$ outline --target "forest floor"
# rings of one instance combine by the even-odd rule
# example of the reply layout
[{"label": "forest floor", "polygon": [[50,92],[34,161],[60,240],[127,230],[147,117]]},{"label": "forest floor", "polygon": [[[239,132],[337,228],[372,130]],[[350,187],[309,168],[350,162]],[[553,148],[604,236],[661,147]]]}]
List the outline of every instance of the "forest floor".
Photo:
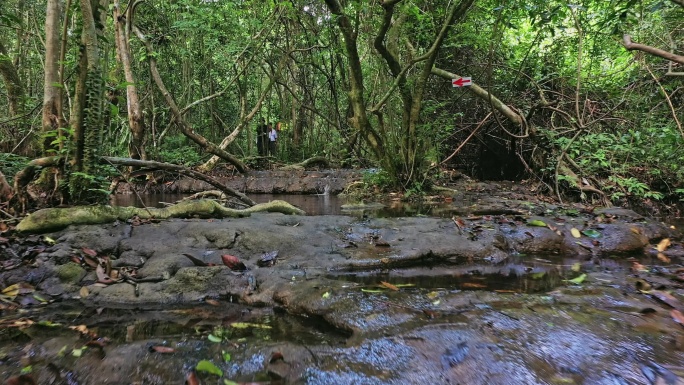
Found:
[{"label": "forest floor", "polygon": [[176,219],[163,221],[133,220],[101,225],[72,226],[46,235],[0,233],[1,297],[0,371],[5,378],[19,375],[23,367],[36,384],[129,384],[212,383],[314,384],[684,384],[684,279],[682,233],[669,225],[623,208],[606,209],[549,203],[533,197],[527,185],[467,181],[443,197],[453,203],[441,211],[441,217],[302,216],[262,213],[239,219]]}]

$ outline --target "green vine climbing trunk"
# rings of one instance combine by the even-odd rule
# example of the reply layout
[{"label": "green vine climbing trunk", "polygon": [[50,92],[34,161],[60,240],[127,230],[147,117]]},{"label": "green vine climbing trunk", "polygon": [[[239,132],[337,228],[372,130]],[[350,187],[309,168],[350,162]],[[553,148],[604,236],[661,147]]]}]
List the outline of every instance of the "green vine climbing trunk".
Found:
[{"label": "green vine climbing trunk", "polygon": [[103,120],[103,104],[104,94],[103,90],[104,86],[101,71],[98,67],[88,69],[85,83],[86,93],[84,113],[84,131],[85,135],[84,142],[83,165],[83,172],[92,174],[98,161],[99,151],[101,143]]}]

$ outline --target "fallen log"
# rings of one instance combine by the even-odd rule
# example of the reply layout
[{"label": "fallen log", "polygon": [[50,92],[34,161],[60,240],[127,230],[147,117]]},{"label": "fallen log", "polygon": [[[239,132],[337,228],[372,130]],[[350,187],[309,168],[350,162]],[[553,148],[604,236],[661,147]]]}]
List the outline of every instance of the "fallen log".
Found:
[{"label": "fallen log", "polygon": [[205,218],[246,217],[255,212],[277,212],[290,215],[305,215],[304,211],[282,200],[276,200],[266,203],[259,204],[243,209],[234,209],[228,208],[213,200],[197,200],[193,201],[183,201],[175,205],[163,208],[149,208],[98,206],[79,206],[67,208],[50,208],[42,209],[28,215],[17,225],[16,230],[20,232],[40,233],[59,230],[71,225],[102,224],[119,220],[124,221],[137,216],[142,219],[157,219],[184,218],[196,216]]}]

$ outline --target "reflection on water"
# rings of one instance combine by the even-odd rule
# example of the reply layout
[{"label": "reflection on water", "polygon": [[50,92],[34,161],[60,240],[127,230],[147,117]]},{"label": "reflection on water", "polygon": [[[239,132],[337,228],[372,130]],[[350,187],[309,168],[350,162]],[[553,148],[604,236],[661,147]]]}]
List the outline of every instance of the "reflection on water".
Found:
[{"label": "reflection on water", "polygon": [[[306,195],[284,194],[246,194],[257,203],[264,203],[274,200],[283,200],[302,209],[309,215],[345,215],[361,217],[365,215],[376,217],[431,216],[434,208],[443,207],[450,204],[444,203],[437,205],[418,204],[396,201],[390,202],[387,206],[380,208],[351,210],[347,211],[342,210],[341,206],[349,202],[335,195]],[[142,194],[138,197],[134,194],[116,194],[111,199],[111,204],[115,206],[156,207],[163,207],[165,203],[174,203],[192,194],[166,193],[168,194]]]}]

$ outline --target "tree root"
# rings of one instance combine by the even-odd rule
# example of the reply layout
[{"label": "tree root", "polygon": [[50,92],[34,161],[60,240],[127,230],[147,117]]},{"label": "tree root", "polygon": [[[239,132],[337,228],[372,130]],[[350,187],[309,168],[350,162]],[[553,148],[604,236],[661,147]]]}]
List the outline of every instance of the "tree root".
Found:
[{"label": "tree root", "polygon": [[329,160],[322,156],[315,156],[317,157],[312,157],[305,160],[299,163],[284,166],[278,169],[283,170],[302,170],[313,165],[318,164],[322,165],[323,167],[330,168],[331,164]]},{"label": "tree root", "polygon": [[225,207],[213,200],[197,200],[195,201],[182,201],[175,205],[164,208],[148,208],[97,206],[79,206],[67,208],[52,208],[42,209],[28,215],[17,225],[16,230],[22,232],[39,233],[59,230],[71,225],[100,224],[129,219],[136,216],[142,219],[152,219],[184,218],[198,216],[205,218],[246,217],[255,212],[277,212],[290,215],[305,215],[304,211],[284,201],[276,200],[266,203],[258,204],[245,209],[233,209]]}]

